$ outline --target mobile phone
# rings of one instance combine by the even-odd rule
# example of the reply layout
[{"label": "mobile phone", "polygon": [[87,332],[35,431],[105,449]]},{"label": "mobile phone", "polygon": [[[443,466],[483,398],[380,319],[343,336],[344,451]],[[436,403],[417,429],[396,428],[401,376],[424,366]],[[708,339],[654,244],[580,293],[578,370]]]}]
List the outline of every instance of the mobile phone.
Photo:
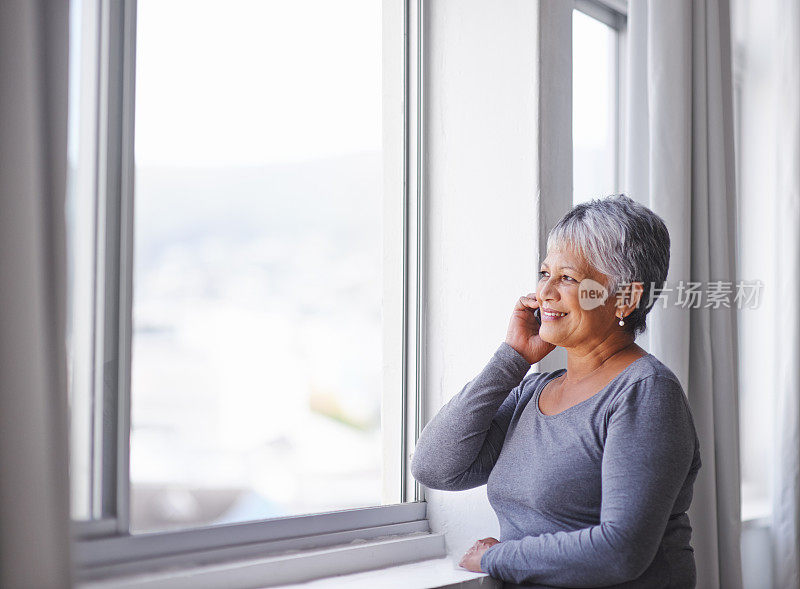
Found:
[{"label": "mobile phone", "polygon": [[540,308],[536,308],[534,311],[534,315],[540,326],[541,324],[541,310]]}]

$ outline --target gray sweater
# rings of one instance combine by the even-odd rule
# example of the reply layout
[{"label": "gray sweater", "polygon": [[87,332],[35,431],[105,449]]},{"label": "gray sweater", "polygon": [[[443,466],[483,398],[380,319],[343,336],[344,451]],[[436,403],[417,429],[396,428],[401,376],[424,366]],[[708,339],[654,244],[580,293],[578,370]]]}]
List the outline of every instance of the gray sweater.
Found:
[{"label": "gray sweater", "polygon": [[500,523],[500,543],[485,551],[480,566],[493,577],[528,587],[694,588],[696,574],[689,519],[686,512],[691,504],[694,480],[701,465],[698,440],[688,402],[676,376],[652,354],[637,359],[595,395],[553,416],[540,411],[537,399],[546,383],[566,371],[527,374],[531,366],[514,348],[503,341],[486,367],[440,410],[422,431],[410,468],[417,481],[430,488],[457,491],[487,484],[487,494]]}]

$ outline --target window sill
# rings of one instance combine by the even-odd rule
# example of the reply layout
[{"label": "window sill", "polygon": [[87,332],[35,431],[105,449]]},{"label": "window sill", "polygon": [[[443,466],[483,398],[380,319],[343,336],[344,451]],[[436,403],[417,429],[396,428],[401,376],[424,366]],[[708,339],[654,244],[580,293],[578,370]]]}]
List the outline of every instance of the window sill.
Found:
[{"label": "window sill", "polygon": [[448,557],[445,557],[343,576],[330,577],[296,585],[279,587],[274,589],[345,589],[373,589],[377,587],[384,589],[470,589],[476,588],[489,589],[500,589],[501,583],[484,573],[473,573],[457,566],[456,562]]},{"label": "window sill", "polygon": [[196,567],[167,570],[128,576],[119,576],[83,582],[77,586],[81,589],[189,589],[225,587],[229,589],[247,589],[305,583],[315,588],[341,586],[342,577],[332,580],[328,578],[340,575],[349,575],[356,587],[376,586],[413,588],[448,587],[498,587],[488,575],[472,573],[459,568],[446,557],[444,538],[441,534],[415,533],[369,541],[355,541],[345,545]]}]

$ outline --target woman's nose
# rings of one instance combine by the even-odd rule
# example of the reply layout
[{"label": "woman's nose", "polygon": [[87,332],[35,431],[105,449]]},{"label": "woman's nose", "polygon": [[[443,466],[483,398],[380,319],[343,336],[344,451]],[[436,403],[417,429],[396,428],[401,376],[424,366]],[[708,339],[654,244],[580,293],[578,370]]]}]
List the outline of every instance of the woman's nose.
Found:
[{"label": "woman's nose", "polygon": [[551,283],[552,277],[548,278],[544,278],[540,281],[538,292],[538,296],[540,300],[553,299],[556,292],[555,286]]}]

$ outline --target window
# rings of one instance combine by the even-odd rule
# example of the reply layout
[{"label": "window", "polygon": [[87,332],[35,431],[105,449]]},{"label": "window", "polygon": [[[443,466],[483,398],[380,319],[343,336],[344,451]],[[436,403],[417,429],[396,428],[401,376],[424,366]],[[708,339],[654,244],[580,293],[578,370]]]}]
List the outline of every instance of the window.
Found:
[{"label": "window", "polygon": [[[776,260],[775,242],[764,239],[763,227],[773,224],[772,209],[761,206],[764,193],[778,193],[775,160],[777,146],[775,122],[778,117],[764,117],[761,113],[772,112],[776,109],[774,82],[779,72],[772,61],[767,69],[752,66],[755,57],[771,47],[766,40],[773,38],[764,21],[750,22],[752,15],[747,3],[738,1],[731,4],[733,92],[736,189],[737,259],[737,275],[747,280],[757,275],[766,285],[778,283],[779,272]],[[778,380],[770,381],[771,375],[778,374],[774,350],[763,342],[772,341],[776,319],[774,300],[767,297],[758,308],[737,310],[739,335],[739,420],[741,475],[741,518],[752,525],[767,527],[771,524],[774,480],[779,443],[775,421],[778,404]]]},{"label": "window", "polygon": [[624,4],[596,2],[576,2],[572,20],[573,34],[573,111],[573,200],[574,204],[620,192],[624,156],[622,125],[624,55],[624,33],[625,27]]},{"label": "window", "polygon": [[86,578],[135,571],[144,560],[174,567],[171,555],[247,545],[254,555],[429,530],[419,489],[407,475],[406,448],[417,430],[416,353],[418,321],[415,204],[405,188],[416,184],[413,94],[417,29],[416,7],[399,0],[298,1],[212,0],[79,0],[71,3],[71,83],[69,202],[69,350],[73,516],[79,538],[78,563]]},{"label": "window", "polygon": [[138,0],[137,21],[133,315],[131,387],[131,529],[140,531],[249,520],[377,505],[398,499],[396,493],[382,497],[381,397],[382,379],[382,236],[380,4],[373,0],[268,2],[172,0]]}]

